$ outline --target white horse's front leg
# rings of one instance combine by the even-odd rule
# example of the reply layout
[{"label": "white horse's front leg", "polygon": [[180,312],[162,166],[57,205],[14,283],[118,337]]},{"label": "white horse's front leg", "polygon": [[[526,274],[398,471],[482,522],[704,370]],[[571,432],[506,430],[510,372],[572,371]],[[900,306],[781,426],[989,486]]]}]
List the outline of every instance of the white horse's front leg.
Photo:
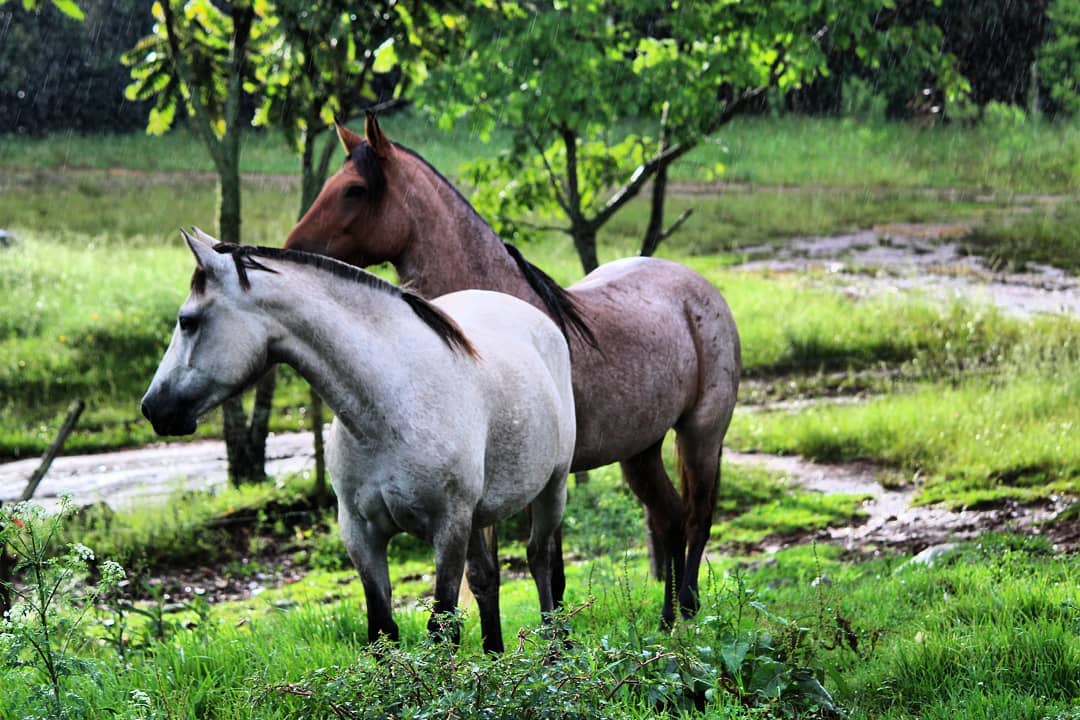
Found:
[{"label": "white horse's front leg", "polygon": [[391,601],[391,588],[386,551],[389,537],[372,523],[354,516],[339,505],[339,523],[344,544],[349,555],[360,575],[364,590],[367,609],[369,642],[375,642],[381,634],[393,641],[399,640],[398,625],[392,620]]}]

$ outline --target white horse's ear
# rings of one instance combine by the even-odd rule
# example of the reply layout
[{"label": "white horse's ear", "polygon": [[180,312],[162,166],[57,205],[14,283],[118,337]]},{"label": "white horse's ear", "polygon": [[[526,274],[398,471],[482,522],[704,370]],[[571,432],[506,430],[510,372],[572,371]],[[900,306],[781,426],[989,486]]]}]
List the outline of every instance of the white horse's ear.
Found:
[{"label": "white horse's ear", "polygon": [[196,239],[209,246],[213,247],[219,244],[219,241],[215,238],[206,233],[196,226],[192,226],[193,235]]},{"label": "white horse's ear", "polygon": [[339,141],[346,154],[349,155],[354,148],[362,142],[362,138],[344,125],[335,121],[334,125],[336,130]]},{"label": "white horse's ear", "polygon": [[181,233],[184,239],[195,258],[198,267],[211,275],[215,273],[219,267],[224,256],[217,252],[210,246],[197,237],[192,235],[181,228]]}]

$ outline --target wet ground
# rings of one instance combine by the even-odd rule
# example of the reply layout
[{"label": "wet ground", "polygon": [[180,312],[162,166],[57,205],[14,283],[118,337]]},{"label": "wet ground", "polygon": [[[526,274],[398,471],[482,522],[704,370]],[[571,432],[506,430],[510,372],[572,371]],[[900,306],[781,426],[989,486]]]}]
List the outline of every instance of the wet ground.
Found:
[{"label": "wet ground", "polygon": [[971,230],[964,224],[888,224],[849,234],[826,237],[795,238],[781,246],[752,246],[738,249],[752,259],[736,267],[743,270],[767,273],[817,272],[821,283],[854,296],[883,295],[916,292],[941,301],[960,299],[992,304],[1008,314],[1024,318],[1043,313],[1080,315],[1080,281],[1057,268],[1029,262],[1026,272],[999,272],[989,268],[984,258],[962,252],[959,240]]}]

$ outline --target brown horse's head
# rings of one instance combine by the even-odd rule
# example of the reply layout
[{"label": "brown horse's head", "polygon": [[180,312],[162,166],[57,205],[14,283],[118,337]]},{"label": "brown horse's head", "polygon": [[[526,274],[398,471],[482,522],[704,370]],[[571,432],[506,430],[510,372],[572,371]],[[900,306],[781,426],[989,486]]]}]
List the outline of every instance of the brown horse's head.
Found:
[{"label": "brown horse's head", "polygon": [[366,266],[394,259],[405,250],[411,229],[407,213],[398,198],[387,192],[388,177],[393,175],[396,161],[401,153],[381,131],[373,114],[368,114],[365,127],[365,137],[361,137],[342,125],[335,125],[342,146],[346,153],[346,160],[341,169],[328,179],[315,201],[291,232],[284,248],[320,253],[359,266]]}]

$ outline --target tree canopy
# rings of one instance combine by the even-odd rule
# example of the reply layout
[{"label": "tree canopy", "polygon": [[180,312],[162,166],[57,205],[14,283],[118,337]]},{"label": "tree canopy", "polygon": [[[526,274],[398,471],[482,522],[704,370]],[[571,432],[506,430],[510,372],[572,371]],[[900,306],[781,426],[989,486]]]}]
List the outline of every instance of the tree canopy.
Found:
[{"label": "tree canopy", "polygon": [[[941,35],[928,26],[895,26],[879,33],[874,14],[891,4],[890,0],[738,2],[697,2],[570,0],[560,3],[505,3],[470,14],[464,48],[426,83],[425,101],[441,107],[440,125],[466,120],[485,138],[497,127],[509,132],[509,149],[497,159],[473,162],[469,177],[480,189],[478,203],[505,236],[520,236],[538,228],[556,228],[571,235],[586,271],[596,266],[596,232],[652,179],[666,176],[667,167],[739,113],[751,108],[771,90],[791,91],[828,72],[827,46],[852,47],[870,62],[887,50],[903,44],[955,92],[963,91],[962,79],[952,71],[952,58],[935,50]],[[642,248],[649,251],[670,229],[662,229],[663,196],[654,196],[654,218]],[[569,224],[551,226],[542,220],[554,213]]]}]

